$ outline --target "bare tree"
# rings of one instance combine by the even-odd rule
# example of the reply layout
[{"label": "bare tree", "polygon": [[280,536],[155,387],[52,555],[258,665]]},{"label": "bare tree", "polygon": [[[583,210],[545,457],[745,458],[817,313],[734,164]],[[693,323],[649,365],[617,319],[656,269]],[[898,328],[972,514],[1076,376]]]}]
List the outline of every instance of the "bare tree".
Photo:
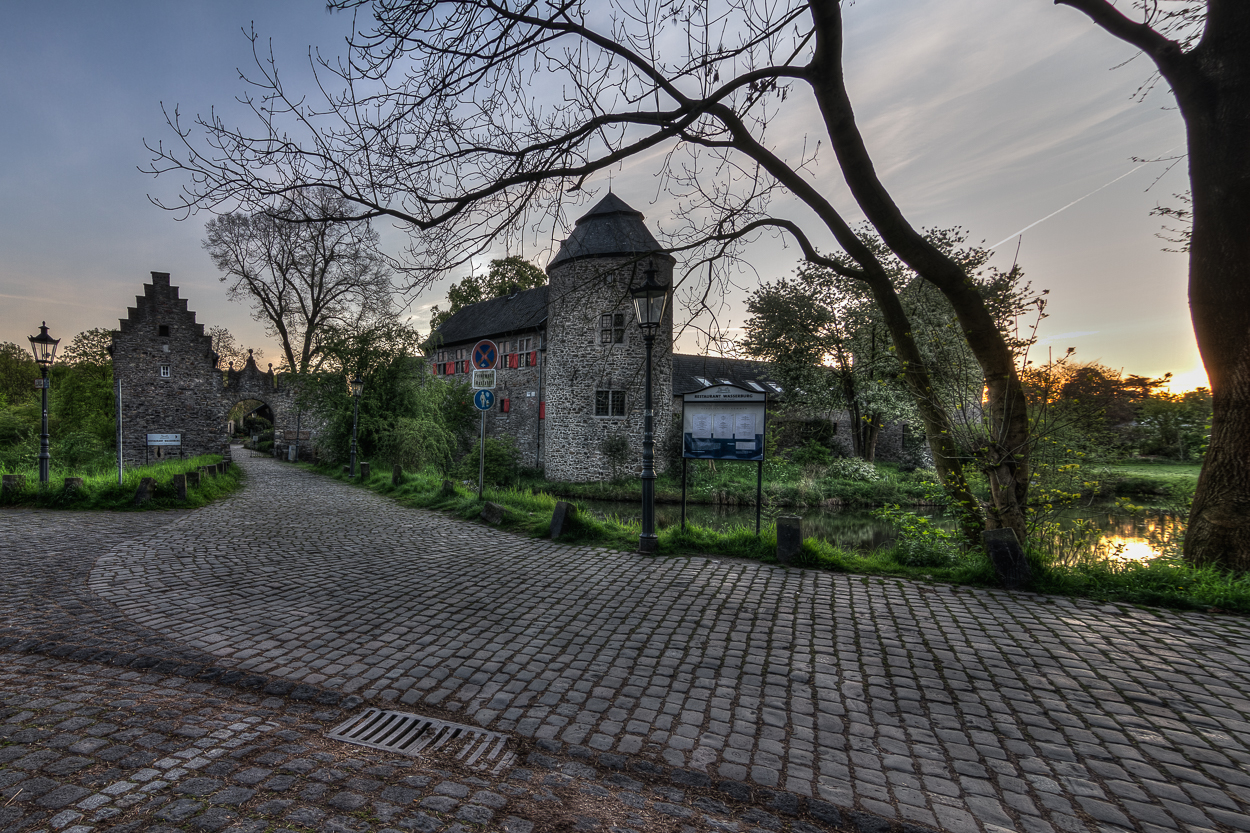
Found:
[{"label": "bare tree", "polygon": [[322,338],[329,327],[354,331],[394,317],[392,271],[377,248],[378,236],[368,223],[337,220],[350,209],[347,201],[327,188],[289,190],[268,212],[233,212],[213,218],[207,224],[204,245],[228,286],[229,298],[251,304],[254,318],[265,323],[267,333],[279,341],[286,367],[300,373],[318,369],[323,360]]},{"label": "bare tree", "polygon": [[[1009,346],[965,270],[909,224],[877,177],[855,120],[841,70],[842,8],[832,0],[759,3],[754,0],[623,0],[591,3],[584,0],[379,0],[372,4],[373,26],[354,37],[343,61],[314,63],[325,98],[315,107],[289,90],[253,32],[258,71],[246,102],[259,120],[256,129],[230,127],[214,114],[184,126],[176,109],[166,115],[177,139],[154,147],[153,174],[180,171],[189,176],[180,198],[157,203],[174,210],[191,211],[241,203],[254,212],[273,211],[292,191],[315,183],[347,200],[341,219],[393,218],[410,229],[412,279],[418,282],[489,250],[495,241],[558,213],[589,178],[637,155],[663,159],[662,186],[679,199],[681,224],[670,238],[687,259],[686,301],[698,305],[717,295],[725,264],[762,233],[784,234],[797,243],[807,261],[864,282],[878,306],[920,413],[939,473],[960,503],[974,509],[962,468],[969,460],[951,440],[949,415],[933,405],[929,374],[886,270],[832,204],[833,183],[815,171],[816,148],[828,142],[860,207],[892,251],[947,298],[984,376],[988,397],[981,443],[970,451],[991,482],[993,497],[986,522],[1024,534],[1030,443],[1026,402]],[[794,151],[769,129],[778,113],[802,99],[816,112],[809,143]],[[776,196],[794,196],[817,218],[799,221],[775,211]],[[812,239],[831,234],[852,262],[819,254]],[[361,9],[367,0],[334,0],[335,9]]]},{"label": "bare tree", "polygon": [[256,360],[263,359],[263,351],[246,348],[242,346],[231,332],[226,327],[218,325],[207,328],[207,334],[212,338],[212,350],[217,356],[217,367],[223,370],[233,365],[241,368],[246,362],[249,354]]}]

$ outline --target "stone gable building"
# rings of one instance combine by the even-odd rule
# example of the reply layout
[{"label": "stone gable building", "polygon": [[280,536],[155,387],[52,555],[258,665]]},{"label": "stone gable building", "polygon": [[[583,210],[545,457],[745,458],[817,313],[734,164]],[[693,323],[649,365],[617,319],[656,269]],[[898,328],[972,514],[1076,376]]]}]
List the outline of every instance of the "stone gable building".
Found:
[{"label": "stone gable building", "polygon": [[181,434],[181,452],[187,456],[228,451],[227,413],[240,401],[259,400],[271,410],[276,434],[295,424],[293,387],[271,369],[261,372],[250,355],[243,369],[221,369],[210,338],[166,272],[151,272],[151,280],[114,333],[110,347],[115,379],[121,383],[123,456],[126,466],[138,466],[172,449],[148,446],[148,434]]}]

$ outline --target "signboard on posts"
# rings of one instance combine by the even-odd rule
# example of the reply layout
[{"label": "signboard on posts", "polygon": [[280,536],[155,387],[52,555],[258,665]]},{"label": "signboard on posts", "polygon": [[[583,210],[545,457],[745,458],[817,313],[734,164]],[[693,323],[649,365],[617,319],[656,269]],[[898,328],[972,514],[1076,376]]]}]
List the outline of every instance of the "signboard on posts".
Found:
[{"label": "signboard on posts", "polygon": [[753,391],[733,385],[715,385],[683,396],[683,456],[692,459],[759,461],[764,460],[764,438],[766,431],[766,393]]},{"label": "signboard on posts", "polygon": [[173,433],[147,433],[147,446],[181,446],[181,434]]}]

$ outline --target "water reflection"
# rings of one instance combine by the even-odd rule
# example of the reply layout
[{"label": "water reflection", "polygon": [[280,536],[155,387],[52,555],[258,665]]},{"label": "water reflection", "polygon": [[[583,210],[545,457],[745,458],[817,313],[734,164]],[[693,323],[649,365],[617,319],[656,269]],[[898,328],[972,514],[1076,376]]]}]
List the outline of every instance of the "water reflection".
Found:
[{"label": "water reflection", "polygon": [[[1146,510],[1136,517],[1105,510],[1082,509],[1069,511],[1060,515],[1060,523],[1069,529],[1082,519],[1102,531],[1102,543],[1109,556],[1118,560],[1145,560],[1158,555],[1152,545],[1183,530],[1184,519],[1158,510]],[[891,544],[896,536],[893,529],[865,509],[832,509],[774,510],[773,514],[801,514],[805,536],[820,539],[845,549],[867,551]],[[721,531],[740,526],[753,530],[755,523],[755,507],[749,506],[694,505],[687,505],[687,523]],[[640,505],[635,502],[580,500],[579,504],[599,517],[615,516],[624,521],[640,522]],[[681,524],[681,509],[679,504],[656,504],[656,526],[661,529]],[[920,508],[916,513],[930,518],[947,530],[955,530],[954,520]]]}]

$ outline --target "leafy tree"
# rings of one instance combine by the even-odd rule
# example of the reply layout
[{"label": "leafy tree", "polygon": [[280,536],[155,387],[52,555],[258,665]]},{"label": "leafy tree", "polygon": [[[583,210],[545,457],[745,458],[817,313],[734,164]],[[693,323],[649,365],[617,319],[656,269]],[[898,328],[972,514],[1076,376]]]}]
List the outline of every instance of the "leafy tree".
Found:
[{"label": "leafy tree", "polygon": [[34,381],[40,377],[40,370],[30,350],[11,342],[2,342],[0,346],[0,405],[16,405],[35,396]]},{"label": "leafy tree", "polygon": [[[76,335],[54,366],[54,379],[50,407],[61,424],[95,439],[99,444],[99,453],[115,446],[115,402],[112,361],[108,349],[112,341],[112,331],[106,328],[95,328]],[[83,440],[76,444],[82,450],[78,456],[87,457],[91,442]],[[65,458],[64,440],[57,457]]]},{"label": "leafy tree", "polygon": [[476,422],[467,387],[430,376],[420,358],[412,358],[420,339],[416,331],[400,322],[389,322],[362,332],[329,331],[324,338],[325,365],[330,371],[306,376],[301,395],[304,404],[330,416],[320,436],[333,457],[346,460],[349,454],[354,404],[346,381],[357,374],[365,381],[359,408],[358,451],[361,459],[378,459],[417,469],[429,464],[447,472],[465,446]]},{"label": "leafy tree", "polygon": [[546,273],[519,256],[510,256],[506,258],[492,260],[486,275],[482,277],[471,275],[450,286],[447,297],[448,308],[444,311],[436,305],[432,308],[431,329],[432,333],[446,320],[462,308],[482,301],[509,295],[515,292],[540,287],[547,283]]},{"label": "leafy tree", "polygon": [[[347,201],[325,188],[295,190],[285,195],[280,205],[267,212],[233,212],[213,218],[206,225],[204,247],[221,273],[231,299],[250,303],[255,319],[264,323],[268,334],[279,341],[285,366],[300,374],[321,368],[326,356],[322,339],[329,327],[365,330],[397,316],[393,306],[392,271],[378,250],[378,234],[366,223],[337,220],[347,209]],[[223,345],[228,352],[233,346],[233,338]]]}]

